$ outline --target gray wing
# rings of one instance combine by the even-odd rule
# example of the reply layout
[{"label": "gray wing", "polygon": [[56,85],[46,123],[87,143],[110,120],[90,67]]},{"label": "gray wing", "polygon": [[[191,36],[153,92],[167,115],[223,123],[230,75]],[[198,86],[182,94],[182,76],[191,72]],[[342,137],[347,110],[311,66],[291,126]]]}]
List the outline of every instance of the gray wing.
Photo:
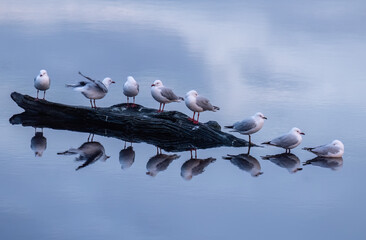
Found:
[{"label": "gray wing", "polygon": [[295,135],[291,134],[287,134],[280,137],[276,138],[269,142],[272,144],[279,146],[283,148],[287,148],[297,143],[298,141],[298,140]]},{"label": "gray wing", "polygon": [[311,148],[310,151],[316,153],[316,154],[325,155],[329,153],[335,154],[340,150],[337,147],[331,144],[327,144],[329,145],[323,145],[316,147],[315,146],[312,150]]},{"label": "gray wing", "polygon": [[162,88],[161,89],[161,95],[169,100],[174,101],[174,100],[178,100],[181,98],[174,94],[173,90],[172,92],[172,89],[164,87]]},{"label": "gray wing", "polygon": [[205,111],[208,110],[213,111],[214,109],[213,105],[211,104],[207,98],[201,96],[197,96],[196,100],[196,104],[200,107]]},{"label": "gray wing", "polygon": [[96,82],[96,80],[91,79],[91,78],[84,75],[79,71],[79,73],[78,71],[79,75],[83,76],[83,77],[92,82]]},{"label": "gray wing", "polygon": [[105,93],[109,92],[108,91],[107,87],[100,81],[98,80],[99,81],[94,81],[95,84],[98,89],[103,91]]},{"label": "gray wing", "polygon": [[233,124],[233,127],[235,131],[241,132],[245,132],[250,130],[256,127],[256,123],[254,119],[250,118],[251,119],[246,119],[240,122],[237,122]]}]

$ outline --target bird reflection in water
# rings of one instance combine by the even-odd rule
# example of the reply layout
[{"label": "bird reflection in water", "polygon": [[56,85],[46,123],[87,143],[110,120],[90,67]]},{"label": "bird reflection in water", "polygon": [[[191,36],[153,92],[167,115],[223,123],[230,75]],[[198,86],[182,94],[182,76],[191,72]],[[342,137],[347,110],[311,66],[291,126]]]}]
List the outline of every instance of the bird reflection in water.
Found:
[{"label": "bird reflection in water", "polygon": [[261,158],[264,160],[269,160],[274,163],[280,167],[285,168],[290,172],[288,173],[295,173],[303,169],[300,167],[301,163],[299,158],[294,154],[290,153],[281,153],[283,154],[272,155],[262,156]]},{"label": "bird reflection in water", "polygon": [[134,152],[132,145],[132,141],[130,146],[126,148],[126,143],[125,141],[124,148],[119,153],[119,161],[121,165],[121,169],[125,170],[126,169],[130,168],[134,162],[135,158],[135,150]]},{"label": "bird reflection in water", "polygon": [[85,161],[83,164],[76,168],[76,170],[78,170],[98,161],[100,159],[104,161],[106,161],[110,156],[105,155],[105,150],[102,144],[99,143],[94,141],[94,135],[90,134],[88,138],[88,141],[84,143],[78,148],[70,148],[70,149],[63,152],[56,153],[59,155],[73,155],[77,154],[80,155],[74,159],[77,161]]},{"label": "bird reflection in water", "polygon": [[37,128],[35,128],[35,135],[32,137],[31,142],[31,148],[34,152],[35,153],[35,157],[41,157],[43,153],[46,149],[47,145],[47,140],[43,135],[43,128],[41,128],[41,132],[37,131]]},{"label": "bird reflection in water", "polygon": [[[198,159],[197,157],[197,153],[196,149],[192,149],[191,151],[190,149],[191,155],[191,159],[188,160],[182,165],[181,170],[181,174],[182,178],[186,180],[190,180],[195,176],[203,173],[206,167],[212,163],[215,162],[216,159],[211,157],[210,158],[202,159]],[[192,150],[193,151],[195,152],[195,157],[193,158]]]},{"label": "bird reflection in water", "polygon": [[173,160],[178,159],[180,156],[176,154],[170,154],[172,155],[167,154],[163,154],[161,149],[158,146],[157,149],[157,154],[150,158],[146,165],[146,169],[147,169],[146,175],[149,175],[153,177],[157,175],[160,172],[166,170]]},{"label": "bird reflection in water", "polygon": [[307,160],[304,164],[303,162],[304,167],[306,165],[312,165],[321,167],[326,168],[328,168],[332,170],[341,170],[343,166],[343,159],[342,157],[338,158],[317,157],[313,158],[315,159]]},{"label": "bird reflection in water", "polygon": [[262,171],[261,173],[261,168],[260,164],[258,160],[252,156],[248,154],[244,154],[232,155],[228,154],[228,155],[223,157],[223,159],[230,160],[231,163],[236,166],[242,170],[247,172],[251,174],[252,177],[257,177],[262,174],[264,173]]}]

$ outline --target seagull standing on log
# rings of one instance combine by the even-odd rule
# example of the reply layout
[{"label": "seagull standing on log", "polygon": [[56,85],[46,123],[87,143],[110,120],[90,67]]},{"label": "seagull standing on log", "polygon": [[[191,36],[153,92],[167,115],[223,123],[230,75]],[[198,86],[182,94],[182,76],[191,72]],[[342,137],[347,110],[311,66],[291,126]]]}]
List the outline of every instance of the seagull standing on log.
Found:
[{"label": "seagull standing on log", "polygon": [[151,94],[154,99],[160,103],[160,104],[158,112],[163,112],[164,110],[165,104],[173,102],[179,102],[184,100],[183,98],[176,95],[171,89],[164,86],[161,80],[155,80],[153,84],[151,86]]},{"label": "seagull standing on log", "polygon": [[129,103],[129,98],[132,97],[133,97],[133,102],[132,107],[136,106],[135,105],[135,96],[137,96],[139,92],[139,85],[136,81],[132,76],[128,76],[127,79],[127,80],[124,84],[123,89],[123,93],[127,98],[127,106]]},{"label": "seagull standing on log", "polygon": [[[198,124],[200,112],[207,111],[211,111],[215,112],[220,109],[219,107],[215,106],[212,105],[208,99],[202,96],[198,95],[197,91],[193,90],[192,90],[188,92],[187,93],[185,97],[185,103],[188,108],[192,111],[193,111],[193,115],[192,120],[190,117],[189,120],[194,122],[192,123]],[[197,120],[193,119],[195,118],[195,113],[198,112]]]},{"label": "seagull standing on log", "polygon": [[[66,87],[70,87],[74,88],[75,91],[78,91],[82,93],[86,98],[90,99],[90,103],[92,108],[97,108],[96,105],[95,100],[103,98],[108,92],[109,86],[113,83],[115,83],[111,78],[107,77],[102,81],[96,80],[91,79],[91,78],[84,75],[80,72],[78,73],[89,81],[80,81],[79,83],[75,84],[67,84]],[[94,107],[92,101],[92,99],[94,103]]]},{"label": "seagull standing on log", "polygon": [[43,99],[45,99],[46,89],[47,91],[50,87],[50,79],[48,75],[46,70],[40,70],[40,74],[35,77],[34,80],[34,86],[37,90],[37,100],[39,99],[38,94],[39,96],[39,91],[44,91],[44,94]]}]

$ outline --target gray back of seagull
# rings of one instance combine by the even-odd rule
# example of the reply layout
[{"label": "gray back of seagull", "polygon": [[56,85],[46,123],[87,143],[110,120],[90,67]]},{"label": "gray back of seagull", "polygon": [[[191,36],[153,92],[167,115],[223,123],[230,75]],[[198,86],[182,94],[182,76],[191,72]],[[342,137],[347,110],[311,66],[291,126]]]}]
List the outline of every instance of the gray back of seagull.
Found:
[{"label": "gray back of seagull", "polygon": [[280,137],[276,138],[269,142],[272,144],[279,146],[283,148],[287,148],[291,146],[292,146],[298,142],[298,141],[297,137],[293,134],[287,134]]},{"label": "gray back of seagull", "polygon": [[201,96],[197,96],[196,100],[196,104],[203,109],[203,111],[209,110],[210,111],[214,111],[214,107],[213,106],[209,101],[207,98]]},{"label": "gray back of seagull", "polygon": [[239,122],[233,123],[234,131],[242,132],[246,132],[256,127],[256,123],[254,119],[253,118],[249,118]]},{"label": "gray back of seagull", "polygon": [[161,89],[161,95],[171,101],[176,101],[180,99],[172,90],[172,89],[164,87],[162,88]]}]

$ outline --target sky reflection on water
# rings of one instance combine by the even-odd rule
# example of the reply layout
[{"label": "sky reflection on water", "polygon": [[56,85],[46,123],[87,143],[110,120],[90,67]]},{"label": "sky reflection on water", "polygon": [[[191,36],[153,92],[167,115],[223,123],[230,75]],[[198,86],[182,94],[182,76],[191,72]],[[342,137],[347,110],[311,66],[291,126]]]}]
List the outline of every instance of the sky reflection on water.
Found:
[{"label": "sky reflection on water", "polygon": [[[88,238],[169,239],[204,238],[217,239],[246,237],[260,239],[276,238],[289,239],[329,238],[340,239],[364,239],[365,206],[366,193],[360,185],[365,181],[363,147],[365,128],[360,122],[365,118],[366,107],[363,91],[365,87],[366,30],[361,26],[365,19],[365,5],[363,1],[309,1],[301,3],[288,1],[264,2],[232,1],[223,3],[208,1],[186,1],[181,3],[166,1],[62,1],[0,1],[0,56],[0,99],[3,104],[0,126],[1,166],[0,239],[21,239],[28,238],[47,239]],[[121,170],[120,153],[125,143],[117,139],[94,136],[109,157],[106,161],[98,161],[76,172],[80,162],[56,154],[86,142],[88,134],[75,132],[44,129],[43,136],[48,141],[41,157],[35,157],[32,139],[35,135],[33,127],[10,126],[8,119],[22,110],[8,97],[13,90],[34,96],[33,77],[43,68],[47,69],[52,81],[47,97],[50,101],[87,106],[90,102],[80,94],[65,88],[65,84],[81,80],[78,71],[99,79],[109,76],[118,83],[99,104],[107,106],[123,102],[122,85],[128,75],[133,75],[142,88],[135,102],[155,109],[159,105],[150,97],[150,85],[156,79],[160,79],[182,97],[188,90],[195,89],[221,108],[220,112],[200,114],[200,121],[216,120],[223,126],[250,116],[259,111],[263,112],[268,118],[262,130],[254,135],[255,142],[259,143],[277,136],[296,126],[307,132],[302,144],[292,152],[299,161],[295,168],[303,169],[292,174],[275,162],[262,160],[261,156],[282,154],[283,150],[269,147],[252,149],[250,155],[260,163],[261,176],[254,177],[221,157],[248,153],[247,149],[223,147],[198,151],[198,159],[216,159],[199,174],[194,175],[189,167],[190,152],[179,152],[179,158],[165,163],[155,177],[147,176],[149,159],[157,155],[155,146],[134,142],[134,162]],[[328,163],[299,148],[305,146],[313,146],[329,142],[337,138],[345,143],[345,154],[342,160]],[[190,115],[190,111],[182,104],[167,104],[167,110],[177,110]],[[160,169],[151,165],[154,172]]]}]

